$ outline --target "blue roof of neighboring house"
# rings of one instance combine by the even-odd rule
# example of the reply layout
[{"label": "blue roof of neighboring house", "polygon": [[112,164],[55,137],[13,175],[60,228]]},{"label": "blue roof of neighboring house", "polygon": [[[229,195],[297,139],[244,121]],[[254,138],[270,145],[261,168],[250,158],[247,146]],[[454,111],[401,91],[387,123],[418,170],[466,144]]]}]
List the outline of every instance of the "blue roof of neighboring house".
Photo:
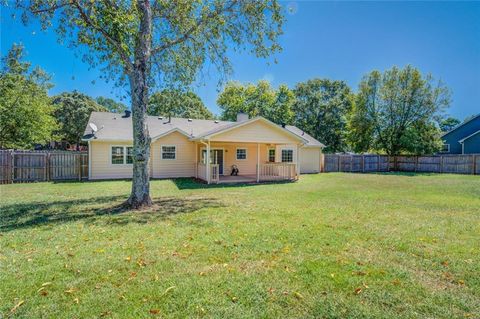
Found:
[{"label": "blue roof of neighboring house", "polygon": [[480,113],[474,116],[470,119],[461,123],[455,127],[451,130],[443,134],[441,137],[444,137],[455,131],[461,127],[463,127],[465,125],[478,118],[480,118]]},{"label": "blue roof of neighboring house", "polygon": [[474,133],[458,141],[461,143],[462,143],[466,140],[480,133],[480,130],[479,130]]}]

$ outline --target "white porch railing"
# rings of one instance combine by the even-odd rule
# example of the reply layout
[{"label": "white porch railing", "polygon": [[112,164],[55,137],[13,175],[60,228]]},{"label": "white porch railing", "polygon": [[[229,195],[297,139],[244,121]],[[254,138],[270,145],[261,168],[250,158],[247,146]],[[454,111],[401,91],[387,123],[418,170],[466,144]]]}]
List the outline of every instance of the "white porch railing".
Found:
[{"label": "white porch railing", "polygon": [[287,180],[293,180],[297,178],[296,169],[296,163],[266,163],[259,165],[259,177],[260,181],[266,181]]},{"label": "white porch railing", "polygon": [[[219,165],[217,164],[210,164],[210,175],[211,177],[210,182],[213,183],[218,183],[219,181]],[[197,174],[198,178],[204,180],[204,181],[208,181],[207,176],[207,168],[206,164],[201,163],[197,163]]]},{"label": "white porch railing", "polygon": [[210,168],[211,176],[211,183],[218,183],[219,181],[219,164],[211,164]]}]

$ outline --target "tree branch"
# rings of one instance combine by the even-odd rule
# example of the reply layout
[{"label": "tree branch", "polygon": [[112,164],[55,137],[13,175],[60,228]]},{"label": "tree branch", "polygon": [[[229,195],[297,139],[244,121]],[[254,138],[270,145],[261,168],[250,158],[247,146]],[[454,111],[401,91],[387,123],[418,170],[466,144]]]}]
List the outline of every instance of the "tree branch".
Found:
[{"label": "tree branch", "polygon": [[183,35],[156,48],[152,49],[152,55],[153,55],[175,45],[179,44],[186,41],[191,35],[193,33],[199,29],[205,24],[212,19],[218,17],[222,12],[226,12],[231,10],[238,1],[239,0],[234,0],[227,6],[222,9],[218,9],[212,12],[206,16],[201,18],[188,30]]},{"label": "tree branch", "polygon": [[120,43],[116,40],[104,29],[100,26],[94,23],[87,14],[86,14],[78,0],[74,0],[74,4],[85,23],[93,28],[102,34],[109,43],[115,47],[122,60],[125,64],[125,69],[129,74],[133,69],[133,65],[128,55],[122,47]]}]

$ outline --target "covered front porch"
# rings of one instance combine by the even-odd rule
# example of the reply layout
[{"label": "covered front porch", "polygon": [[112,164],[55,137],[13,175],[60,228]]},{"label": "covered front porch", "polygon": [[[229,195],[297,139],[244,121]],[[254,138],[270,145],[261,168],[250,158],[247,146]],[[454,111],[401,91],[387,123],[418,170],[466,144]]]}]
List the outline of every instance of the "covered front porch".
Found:
[{"label": "covered front porch", "polygon": [[[212,142],[209,141],[196,144],[196,177],[207,182],[208,184],[237,183],[255,183],[273,181],[294,181],[298,179],[299,175],[299,144],[293,144],[264,143],[238,142]],[[238,170],[237,176],[231,173],[234,169]]]}]

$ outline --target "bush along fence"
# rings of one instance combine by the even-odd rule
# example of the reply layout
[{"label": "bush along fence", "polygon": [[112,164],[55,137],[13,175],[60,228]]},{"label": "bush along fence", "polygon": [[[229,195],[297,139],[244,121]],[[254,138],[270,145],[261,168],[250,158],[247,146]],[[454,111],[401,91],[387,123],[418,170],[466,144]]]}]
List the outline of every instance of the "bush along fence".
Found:
[{"label": "bush along fence", "polygon": [[464,155],[443,155],[421,156],[397,156],[375,155],[352,155],[324,154],[324,172],[386,172],[390,171],[407,172],[423,172],[444,173],[467,174],[480,174],[480,154]]},{"label": "bush along fence", "polygon": [[88,152],[60,151],[28,151],[0,150],[0,184],[44,181],[83,180],[88,179]]}]

